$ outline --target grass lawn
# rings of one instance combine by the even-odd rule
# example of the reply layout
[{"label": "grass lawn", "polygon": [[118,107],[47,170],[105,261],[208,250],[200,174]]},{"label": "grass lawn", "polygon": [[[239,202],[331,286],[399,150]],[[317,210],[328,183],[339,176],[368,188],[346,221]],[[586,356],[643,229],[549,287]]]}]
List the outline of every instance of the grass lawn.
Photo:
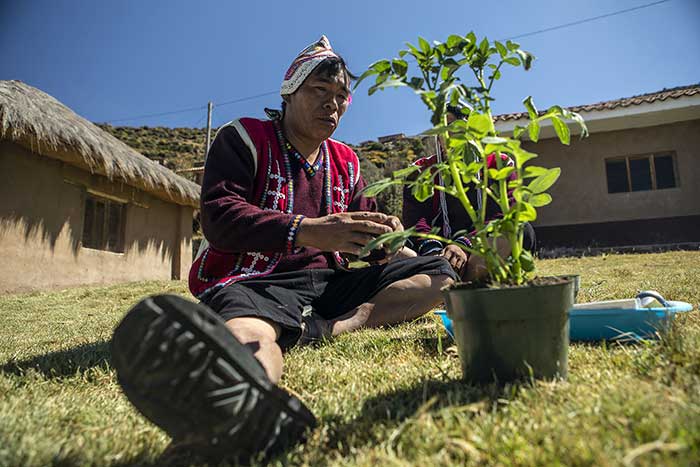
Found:
[{"label": "grass lawn", "polygon": [[[632,345],[572,343],[569,354],[569,379],[565,382],[539,382],[502,388],[468,386],[460,381],[459,361],[438,321],[429,316],[391,329],[362,331],[342,337],[319,349],[298,348],[288,353],[282,384],[301,396],[321,420],[306,446],[298,447],[277,463],[296,465],[700,465],[700,317],[697,310],[678,319],[674,331],[660,341]],[[122,395],[109,362],[108,345],[112,330],[128,307],[147,294],[166,292],[188,295],[184,282],[152,282],[0,297],[0,466],[157,464],[169,441],[166,435],[139,415]],[[671,299],[700,304],[700,252],[671,252],[658,254],[624,255],[538,261],[540,275],[579,273],[582,279],[579,301],[633,297],[639,289],[654,289]]]}]

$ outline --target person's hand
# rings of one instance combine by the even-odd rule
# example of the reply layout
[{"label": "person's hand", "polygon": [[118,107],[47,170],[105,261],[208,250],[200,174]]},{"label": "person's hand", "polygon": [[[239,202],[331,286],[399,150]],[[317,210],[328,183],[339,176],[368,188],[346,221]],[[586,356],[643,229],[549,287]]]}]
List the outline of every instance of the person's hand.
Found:
[{"label": "person's hand", "polygon": [[336,251],[358,255],[363,247],[380,235],[394,231],[404,230],[397,217],[375,212],[347,212],[328,215],[318,218],[305,218],[301,221],[296,241],[297,246],[313,247],[326,252]]},{"label": "person's hand", "polygon": [[442,251],[441,256],[445,257],[452,266],[457,273],[461,275],[465,266],[467,265],[468,260],[468,256],[466,252],[461,248],[455,245],[450,244],[445,247]]}]

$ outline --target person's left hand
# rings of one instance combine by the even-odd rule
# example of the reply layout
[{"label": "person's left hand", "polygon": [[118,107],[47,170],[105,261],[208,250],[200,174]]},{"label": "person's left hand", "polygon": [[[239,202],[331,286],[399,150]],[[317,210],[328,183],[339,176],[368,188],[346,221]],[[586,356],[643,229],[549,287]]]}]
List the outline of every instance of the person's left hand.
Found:
[{"label": "person's left hand", "polygon": [[466,252],[461,248],[455,245],[450,244],[445,247],[442,252],[441,256],[445,257],[452,266],[457,273],[461,275],[468,261],[468,256]]}]

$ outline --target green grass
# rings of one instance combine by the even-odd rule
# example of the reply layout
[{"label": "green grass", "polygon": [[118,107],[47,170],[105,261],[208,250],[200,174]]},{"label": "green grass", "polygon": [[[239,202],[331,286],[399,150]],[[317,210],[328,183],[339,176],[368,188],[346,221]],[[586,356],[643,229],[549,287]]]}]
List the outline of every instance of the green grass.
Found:
[{"label": "green grass", "polygon": [[[300,394],[321,421],[307,443],[275,462],[292,465],[698,465],[700,457],[700,318],[697,311],[679,318],[673,332],[660,341],[633,345],[571,344],[568,382],[539,382],[502,388],[468,386],[460,381],[459,361],[436,320],[428,317],[392,329],[362,331],[342,337],[319,349],[299,348],[288,354],[282,385]],[[107,344],[112,330],[128,307],[146,294],[166,292],[188,295],[183,282],[152,282],[0,297],[0,466],[29,465],[106,465],[159,464],[169,439],[132,409],[120,391],[110,364]],[[675,300],[688,301],[699,307],[700,252],[672,252],[659,254],[621,255],[575,259],[542,260],[538,264],[540,274],[580,273],[582,278],[579,301],[599,300],[633,296],[639,289],[654,289]]]}]

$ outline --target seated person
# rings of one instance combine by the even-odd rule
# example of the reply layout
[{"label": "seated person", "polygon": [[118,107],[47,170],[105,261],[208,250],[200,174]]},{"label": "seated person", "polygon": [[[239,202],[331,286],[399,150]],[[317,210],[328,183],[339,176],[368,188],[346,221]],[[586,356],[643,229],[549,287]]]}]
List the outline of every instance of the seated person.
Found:
[{"label": "seated person", "polygon": [[[403,224],[408,227],[415,227],[419,233],[428,233],[435,227],[439,227],[439,235],[467,246],[471,245],[468,235],[454,236],[454,233],[462,231],[472,232],[475,228],[458,199],[436,189],[433,197],[421,203],[412,195],[410,186],[405,186],[403,194]],[[407,245],[421,256],[439,255],[446,258],[464,282],[483,279],[487,272],[483,259],[478,257],[473,258],[457,245],[445,245],[438,240],[412,237]],[[535,232],[531,225],[526,223],[524,235],[524,250],[535,251]],[[439,153],[431,156],[418,159],[414,164],[422,170],[428,169],[439,161],[444,159]],[[487,219],[493,219],[501,215],[498,205],[490,197],[487,202],[486,211]],[[465,118],[459,107],[447,106],[447,122],[451,123],[459,118]],[[497,238],[497,246],[500,256],[505,257],[510,254],[510,248],[505,238]],[[480,191],[468,190],[467,195],[473,207],[481,206]],[[489,168],[497,168],[496,155],[490,154],[488,162]],[[502,161],[508,165],[514,164],[507,155],[501,155]],[[443,145],[439,142],[441,154],[446,154]]]}]

